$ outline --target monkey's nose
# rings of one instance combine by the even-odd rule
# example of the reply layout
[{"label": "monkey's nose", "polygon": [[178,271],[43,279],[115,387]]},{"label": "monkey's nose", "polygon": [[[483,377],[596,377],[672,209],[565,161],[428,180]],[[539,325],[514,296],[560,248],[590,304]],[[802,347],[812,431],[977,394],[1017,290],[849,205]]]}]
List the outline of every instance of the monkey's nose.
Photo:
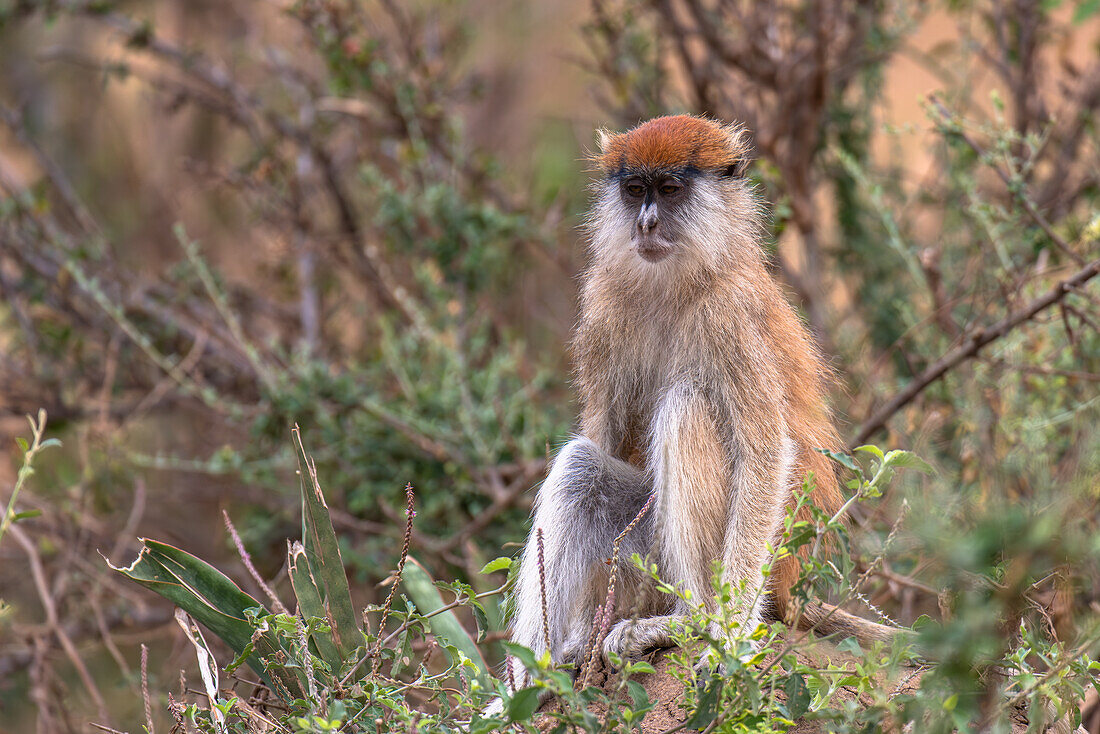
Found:
[{"label": "monkey's nose", "polygon": [[657,213],[652,210],[647,211],[643,211],[637,220],[637,226],[641,234],[649,234],[655,229],[658,223]]}]

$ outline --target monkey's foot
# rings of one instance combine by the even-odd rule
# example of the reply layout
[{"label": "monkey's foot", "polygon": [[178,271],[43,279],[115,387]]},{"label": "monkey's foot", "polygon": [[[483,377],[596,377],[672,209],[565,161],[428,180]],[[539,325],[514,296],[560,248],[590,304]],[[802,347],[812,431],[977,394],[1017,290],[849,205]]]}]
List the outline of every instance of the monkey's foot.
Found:
[{"label": "monkey's foot", "polygon": [[636,657],[647,650],[674,646],[669,625],[683,618],[677,615],[663,615],[648,618],[619,620],[611,629],[604,640],[602,654],[604,661],[610,664],[610,654],[614,653],[624,660]]},{"label": "monkey's foot", "polygon": [[502,715],[503,711],[503,700],[496,696],[481,712],[481,716],[487,718]]}]

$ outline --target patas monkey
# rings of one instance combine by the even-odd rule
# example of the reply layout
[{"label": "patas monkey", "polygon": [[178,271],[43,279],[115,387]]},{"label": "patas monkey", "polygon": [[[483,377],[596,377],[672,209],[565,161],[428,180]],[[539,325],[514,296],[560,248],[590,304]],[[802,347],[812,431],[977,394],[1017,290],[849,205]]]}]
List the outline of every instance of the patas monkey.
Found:
[{"label": "patas monkey", "polygon": [[[742,598],[762,600],[735,611],[745,635],[766,617],[793,619],[790,589],[799,574],[797,557],[779,560],[765,584],[763,571],[794,490],[812,470],[815,479],[814,504],[835,513],[842,501],[833,465],[814,448],[837,450],[840,444],[826,405],[827,370],[806,329],[767,270],[762,248],[761,205],[743,175],[748,158],[745,129],[694,116],[659,117],[621,134],[601,134],[594,205],[588,223],[592,253],[583,281],[580,320],[573,347],[582,410],[578,435],[561,448],[536,499],[532,526],[517,579],[512,639],[540,654],[548,647],[553,662],[580,662],[596,613],[605,600],[612,543],[653,494],[652,507],[623,540],[620,555],[647,554],[658,564],[661,579],[690,590],[693,598],[713,606],[712,564],[720,559],[725,581],[746,586]],[[615,618],[603,649],[627,655],[670,643],[669,623],[686,609],[670,595],[656,593],[626,562],[620,572]],[[886,637],[886,628],[815,603],[801,613],[802,623],[866,637]],[[537,559],[539,530],[543,536],[546,632]],[[524,668],[510,661],[520,687]]]}]

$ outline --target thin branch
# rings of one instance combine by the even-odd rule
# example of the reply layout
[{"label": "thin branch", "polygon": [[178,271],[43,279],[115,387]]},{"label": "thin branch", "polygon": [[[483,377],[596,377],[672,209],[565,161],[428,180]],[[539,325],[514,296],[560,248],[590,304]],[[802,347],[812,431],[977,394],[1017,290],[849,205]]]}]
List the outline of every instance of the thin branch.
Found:
[{"label": "thin branch", "polygon": [[276,613],[287,615],[289,611],[259,573],[252,562],[250,555],[247,551],[241,538],[227,512],[224,508],[222,512],[225,525],[232,539],[238,554],[249,574],[270,600]]},{"label": "thin branch", "polygon": [[110,721],[107,705],[93,677],[90,673],[72,640],[61,624],[54,598],[50,592],[41,558],[35,545],[28,535],[17,524],[8,528],[12,536],[23,549],[29,561],[32,578],[40,600],[46,615],[47,626],[58,641],[96,707],[98,717],[104,721]]},{"label": "thin branch", "polygon": [[475,536],[495,521],[501,513],[510,508],[529,487],[529,483],[542,471],[543,463],[540,461],[525,470],[516,478],[512,481],[503,494],[495,499],[492,504],[479,514],[460,531],[443,542],[429,546],[434,553],[448,553],[463,544],[466,540]]},{"label": "thin branch", "polygon": [[70,213],[87,235],[99,235],[101,231],[97,223],[80,199],[75,189],[60,167],[27,132],[21,115],[0,104],[0,122],[7,126],[17,140],[31,152]]},{"label": "thin branch", "polygon": [[1018,326],[1032,319],[1042,311],[1062,301],[1067,294],[1100,274],[1100,259],[1096,259],[1067,279],[1060,282],[1047,292],[988,328],[974,327],[965,334],[960,345],[951,350],[927,368],[901,391],[877,410],[861,425],[848,449],[863,444],[875,433],[884,427],[887,421],[928,387],[940,379],[949,371],[963,362],[975,357],[981,348],[1004,336]]}]

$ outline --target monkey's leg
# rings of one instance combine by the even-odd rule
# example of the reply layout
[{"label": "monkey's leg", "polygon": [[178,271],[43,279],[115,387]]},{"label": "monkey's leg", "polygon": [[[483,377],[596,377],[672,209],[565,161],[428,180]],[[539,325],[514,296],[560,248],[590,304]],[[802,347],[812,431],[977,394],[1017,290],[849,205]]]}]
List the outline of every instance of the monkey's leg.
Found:
[{"label": "monkey's leg", "polygon": [[[515,614],[512,625],[512,640],[532,649],[538,658],[548,648],[553,662],[575,662],[567,658],[580,654],[598,607],[604,603],[607,592],[607,559],[611,554],[614,540],[636,516],[651,492],[644,472],[607,454],[589,439],[578,436],[561,449],[536,497],[533,524],[523,554],[515,592]],[[619,555],[627,559],[635,552],[646,554],[652,537],[652,513],[648,513],[623,541]],[[518,688],[527,683],[522,666],[517,660],[508,660]],[[540,569],[538,534],[542,531],[543,563]]]}]

